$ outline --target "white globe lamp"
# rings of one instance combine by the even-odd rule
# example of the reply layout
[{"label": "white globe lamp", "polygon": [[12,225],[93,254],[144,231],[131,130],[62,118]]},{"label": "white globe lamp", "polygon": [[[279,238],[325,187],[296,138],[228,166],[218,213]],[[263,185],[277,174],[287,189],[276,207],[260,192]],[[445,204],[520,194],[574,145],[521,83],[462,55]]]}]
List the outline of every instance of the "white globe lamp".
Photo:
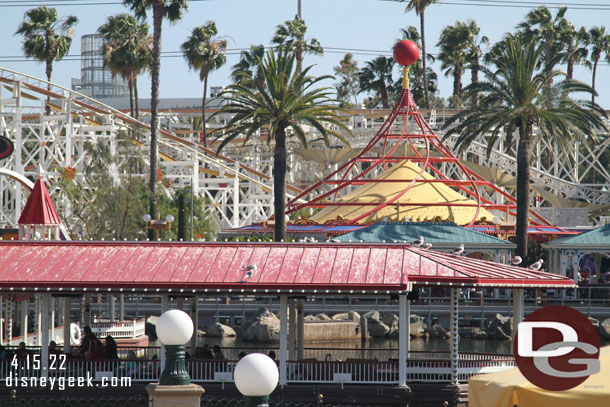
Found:
[{"label": "white globe lamp", "polygon": [[164,385],[183,385],[190,384],[190,377],[185,368],[185,352],[186,348],[185,344],[191,339],[194,329],[192,321],[189,315],[180,310],[175,309],[167,311],[161,315],[156,324],[156,333],[158,338],[165,347],[166,360],[165,367],[159,379],[159,384]]},{"label": "white globe lamp", "polygon": [[279,375],[278,368],[275,362],[266,355],[259,353],[253,353],[247,355],[240,360],[236,366],[234,372],[234,378],[235,384],[240,393],[244,395],[247,407],[268,407],[269,396],[277,386]]}]

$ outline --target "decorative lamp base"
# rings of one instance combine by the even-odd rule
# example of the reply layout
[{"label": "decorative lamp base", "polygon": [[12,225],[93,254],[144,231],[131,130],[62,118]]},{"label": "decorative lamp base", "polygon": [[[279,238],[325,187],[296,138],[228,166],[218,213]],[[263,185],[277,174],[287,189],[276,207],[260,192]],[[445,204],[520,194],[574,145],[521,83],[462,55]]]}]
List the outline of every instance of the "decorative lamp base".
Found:
[{"label": "decorative lamp base", "polygon": [[190,384],[190,377],[185,368],[185,355],[186,345],[165,345],[165,355],[166,353],[165,367],[159,379],[159,385],[186,385]]},{"label": "decorative lamp base", "polygon": [[266,396],[244,396],[245,403],[246,407],[269,407],[269,397],[268,395]]}]

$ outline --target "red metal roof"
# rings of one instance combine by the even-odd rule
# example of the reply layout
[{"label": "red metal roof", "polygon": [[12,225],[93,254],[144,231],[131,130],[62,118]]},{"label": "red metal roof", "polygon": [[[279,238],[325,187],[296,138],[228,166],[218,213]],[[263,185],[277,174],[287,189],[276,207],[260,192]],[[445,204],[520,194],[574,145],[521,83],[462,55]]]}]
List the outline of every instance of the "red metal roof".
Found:
[{"label": "red metal roof", "polygon": [[54,205],[44,182],[39,177],[36,181],[25,206],[18,221],[19,224],[28,225],[37,224],[35,225],[50,224],[57,225],[61,223]]},{"label": "red metal roof", "polygon": [[[41,290],[66,291],[160,291],[183,292],[308,293],[312,294],[339,293],[369,294],[406,292],[409,281],[421,284],[484,285],[508,287],[523,286],[573,286],[572,280],[554,274],[537,272],[521,268],[430,251],[419,250],[400,244],[288,243],[216,243],[118,242],[41,242],[9,241],[0,243],[0,290],[23,291]],[[249,278],[247,266],[256,266]]]}]

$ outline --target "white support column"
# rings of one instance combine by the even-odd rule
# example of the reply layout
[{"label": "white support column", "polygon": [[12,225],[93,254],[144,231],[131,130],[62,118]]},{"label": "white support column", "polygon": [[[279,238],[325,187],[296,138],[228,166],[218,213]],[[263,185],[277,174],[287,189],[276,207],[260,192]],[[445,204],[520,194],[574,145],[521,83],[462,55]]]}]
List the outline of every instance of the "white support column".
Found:
[{"label": "white support column", "polygon": [[524,317],[524,289],[520,288],[515,288],[512,290],[513,294],[513,330],[512,334],[515,335],[517,328],[518,324],[523,321]]},{"label": "white support column", "polygon": [[55,306],[55,298],[53,297],[49,294],[50,317],[50,340],[55,340],[55,313],[56,315]]},{"label": "white support column", "polygon": [[35,326],[35,340],[33,345],[38,346],[42,346],[42,337],[41,339],[42,331],[42,308],[41,303],[42,299],[42,294],[35,294],[35,319],[36,317]]},{"label": "white support column", "polygon": [[288,334],[289,360],[296,361],[295,343],[296,344],[296,319],[295,299],[292,298],[288,299],[289,313],[289,325]]},{"label": "white support column", "polygon": [[125,296],[124,294],[120,294],[119,299],[119,320],[122,321],[125,319],[125,314],[124,310],[125,302]]},{"label": "white support column", "polygon": [[25,343],[27,347],[28,344],[28,331],[29,315],[28,310],[29,312],[29,299],[25,299],[27,300],[21,302],[21,330],[20,334],[23,336],[23,340]]},{"label": "white support column", "polygon": [[10,346],[12,344],[13,320],[13,300],[9,298],[9,300],[7,300],[6,307],[6,315],[7,335],[7,339]]},{"label": "white support column", "polygon": [[63,352],[67,354],[71,353],[71,320],[71,297],[64,297],[64,303],[63,310],[64,314],[63,318],[64,322],[64,330],[63,334],[64,342]]},{"label": "white support column", "polygon": [[194,330],[193,336],[192,336],[190,345],[191,353],[191,357],[195,356],[197,349],[197,334],[199,325],[199,321],[198,302],[199,296],[195,295],[195,296],[191,297],[191,318],[193,322]]},{"label": "white support column", "polygon": [[279,383],[281,387],[287,383],[287,344],[288,340],[287,335],[287,306],[288,300],[286,295],[282,295],[280,298],[280,328],[279,371]]},{"label": "white support column", "polygon": [[49,337],[49,332],[50,324],[53,324],[51,320],[52,314],[52,307],[51,294],[47,293],[41,295],[42,308],[43,312],[41,313],[42,318],[41,323],[42,328],[41,345],[41,375],[48,378],[48,359],[49,355],[48,348],[50,338]]},{"label": "white support column", "polygon": [[408,301],[405,294],[401,294],[399,297],[399,358],[398,362],[399,366],[399,381],[398,386],[406,387],[406,368],[408,356],[410,338],[409,337],[409,327],[410,325]]},{"label": "white support column", "polygon": [[4,299],[3,301],[1,294],[0,297],[0,344],[4,344],[4,318],[1,316],[3,316],[4,306],[3,308]]},{"label": "white support column", "polygon": [[239,171],[239,164],[235,160],[234,173],[233,202],[233,227],[235,228],[239,227],[239,206],[240,194],[239,175],[238,177]]},{"label": "white support column", "polygon": [[459,341],[458,327],[459,309],[459,305],[458,301],[459,297],[459,289],[451,286],[450,291],[450,338],[451,342],[450,347],[451,357],[450,355],[451,365],[451,383],[457,386],[458,382]]},{"label": "white support column", "polygon": [[298,299],[297,302],[297,359],[301,361],[304,357],[304,299]]}]

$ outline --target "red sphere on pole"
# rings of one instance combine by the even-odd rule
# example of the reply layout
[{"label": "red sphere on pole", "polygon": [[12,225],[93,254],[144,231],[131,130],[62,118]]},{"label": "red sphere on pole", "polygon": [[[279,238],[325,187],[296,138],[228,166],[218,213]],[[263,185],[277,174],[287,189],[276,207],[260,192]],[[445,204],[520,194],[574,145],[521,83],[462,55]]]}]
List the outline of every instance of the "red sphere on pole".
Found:
[{"label": "red sphere on pole", "polygon": [[409,66],[413,64],[419,57],[419,49],[416,44],[412,41],[408,40],[402,40],[395,45],[393,52],[393,57],[400,65],[405,66]]}]

